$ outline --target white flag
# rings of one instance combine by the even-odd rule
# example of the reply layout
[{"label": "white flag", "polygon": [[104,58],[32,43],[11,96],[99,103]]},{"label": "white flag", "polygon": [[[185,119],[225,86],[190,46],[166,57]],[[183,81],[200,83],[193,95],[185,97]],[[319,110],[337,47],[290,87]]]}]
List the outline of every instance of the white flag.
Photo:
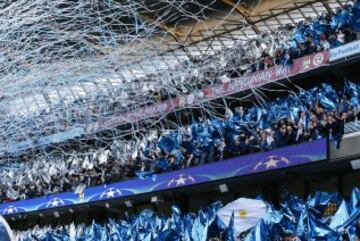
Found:
[{"label": "white flag", "polygon": [[240,198],[230,203],[224,207],[218,210],[217,214],[224,223],[226,225],[228,225],[233,212],[234,214],[234,222],[235,232],[236,236],[245,231],[255,226],[261,219],[266,217],[267,212],[267,208],[266,204],[262,201],[258,200],[244,198]]},{"label": "white flag", "polygon": [[0,218],[0,241],[15,241],[14,235],[13,234],[10,228],[10,227],[6,221],[1,215]]}]

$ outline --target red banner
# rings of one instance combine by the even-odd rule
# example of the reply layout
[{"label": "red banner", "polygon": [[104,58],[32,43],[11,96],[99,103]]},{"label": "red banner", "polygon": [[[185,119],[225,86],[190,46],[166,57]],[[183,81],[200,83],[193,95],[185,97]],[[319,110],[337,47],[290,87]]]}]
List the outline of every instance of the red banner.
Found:
[{"label": "red banner", "polygon": [[95,123],[87,126],[85,131],[88,133],[93,133],[123,124],[136,122],[147,118],[165,115],[176,109],[197,104],[229,95],[283,79],[321,67],[329,64],[329,59],[330,55],[328,51],[324,51],[319,53],[297,59],[296,59],[291,67],[279,65],[271,68],[234,79],[231,82],[208,87],[198,92],[168,100],[153,105],[141,107],[134,110],[109,117]]}]

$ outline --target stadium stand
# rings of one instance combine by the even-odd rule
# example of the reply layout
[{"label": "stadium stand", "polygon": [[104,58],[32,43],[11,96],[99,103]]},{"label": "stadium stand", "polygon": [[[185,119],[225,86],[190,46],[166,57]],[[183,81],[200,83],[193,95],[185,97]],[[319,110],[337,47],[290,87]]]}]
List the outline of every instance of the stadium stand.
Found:
[{"label": "stadium stand", "polygon": [[[360,82],[358,69],[360,48],[360,1],[334,0],[256,0],[172,1],[167,0],[145,1],[101,1],[37,0],[32,2],[11,0],[0,3],[0,15],[7,16],[0,23],[0,77],[4,87],[0,91],[0,147],[0,240],[10,241],[85,241],[89,240],[112,241],[118,240],[145,241],[244,241],[360,240],[360,133]],[[14,231],[15,240],[12,236],[6,221]]]},{"label": "stadium stand", "polygon": [[[0,192],[0,200],[17,200],[65,191],[74,190],[80,186],[91,186],[118,181],[135,177],[145,178],[153,173],[174,170],[243,154],[267,150],[304,141],[317,139],[321,136],[327,137],[339,144],[345,123],[357,118],[357,86],[355,93],[348,91],[348,97],[339,97],[331,87],[324,85],[322,90],[315,94],[313,90],[308,93],[300,93],[301,103],[293,96],[267,105],[272,107],[271,111],[264,111],[268,108],[265,103],[263,109],[255,107],[245,111],[243,107],[235,108],[236,115],[227,120],[217,119],[211,117],[205,122],[191,125],[187,131],[186,127],[167,135],[148,137],[147,140],[136,140],[137,151],[130,157],[125,151],[118,148],[119,144],[115,142],[109,149],[101,150],[90,150],[99,154],[91,154],[81,159],[75,156],[69,159],[55,156],[51,159],[59,159],[56,164],[43,169],[50,173],[49,177],[40,173],[34,174],[44,160],[29,161],[24,164],[15,172],[4,169],[4,183],[9,183],[2,186]],[[258,37],[255,41],[250,43],[249,51],[260,56],[252,59],[247,70],[240,70],[233,67],[244,65],[240,59],[227,59],[228,63],[234,63],[232,69],[224,66],[225,72],[227,68],[236,73],[227,74],[231,79],[246,73],[260,71],[278,65],[290,65],[294,59],[320,51],[331,49],[356,40],[357,22],[360,3],[356,2],[353,6],[349,4],[342,9],[338,9],[334,15],[323,15],[312,21],[298,23],[286,40],[281,40],[282,32]],[[327,117],[330,112],[325,113],[326,117],[321,117],[323,110],[330,111],[340,108],[340,112]],[[355,118],[351,112],[347,118],[344,112],[350,111],[349,106],[355,113]],[[212,75],[217,76],[220,70],[216,70]],[[310,120],[316,118],[310,114],[315,115],[319,122]],[[349,104],[343,102],[349,102],[351,98],[353,102]],[[111,154],[113,160],[108,160]],[[323,123],[324,118],[329,119]],[[271,40],[272,44],[266,45]],[[238,46],[234,50],[239,51]]]},{"label": "stadium stand", "polygon": [[[250,73],[267,69],[276,65],[290,65],[294,59],[317,52],[334,48],[355,40],[359,29],[358,23],[359,7],[357,1],[353,6],[349,4],[340,9],[334,14],[323,14],[317,18],[299,22],[295,25],[288,25],[274,32],[263,33],[245,43],[237,44],[228,50],[221,50],[222,54],[215,53],[204,60],[185,62],[185,69],[176,70],[182,75],[175,75],[173,80],[170,73],[162,73],[162,77],[150,75],[152,79],[166,79],[172,85],[164,87],[155,87],[151,80],[145,78],[134,80],[135,89],[143,90],[138,92],[142,95],[134,96],[135,102],[127,92],[122,92],[119,100],[113,100],[101,93],[94,97],[77,99],[76,101],[67,103],[60,113],[54,116],[47,114],[57,109],[63,103],[42,111],[37,115],[29,117],[13,115],[3,116],[5,124],[10,124],[16,120],[20,124],[12,128],[11,135],[16,137],[16,142],[25,142],[28,137],[16,135],[24,125],[29,132],[42,136],[68,130],[66,126],[89,124],[98,121],[100,117],[107,117],[120,111],[125,111],[138,106],[138,102],[150,104],[186,93],[190,93],[206,87],[210,84],[222,82],[229,82],[231,78],[235,78]],[[46,131],[38,133],[38,123],[49,122]],[[55,122],[62,122],[67,124],[57,125],[50,125]],[[155,96],[152,102],[146,101],[149,97]]]},{"label": "stadium stand", "polygon": [[[15,172],[4,170],[2,174],[3,181],[9,185],[3,185],[0,194],[0,200],[7,201],[38,197],[48,194],[74,190],[79,187],[106,184],[137,177],[142,179],[151,178],[154,174],[176,170],[261,151],[267,151],[272,149],[303,142],[326,138],[338,145],[344,132],[345,125],[358,122],[360,116],[358,95],[359,85],[346,81],[343,87],[344,93],[339,94],[328,83],[300,93],[294,93],[288,97],[265,104],[263,108],[254,106],[248,109],[241,107],[235,107],[235,113],[229,113],[229,119],[210,118],[201,122],[195,122],[190,126],[150,139],[139,141],[137,155],[128,159],[120,157],[116,161],[111,153],[115,153],[120,151],[115,147],[105,150],[98,156],[90,155],[84,159],[64,160],[44,171],[50,173],[48,178],[45,173],[39,173],[38,168],[41,162],[25,163],[24,167]],[[39,178],[32,181],[27,179],[29,174]]]},{"label": "stadium stand", "polygon": [[[21,241],[30,240],[35,237],[41,240],[158,240],[207,240],[211,241],[240,240],[297,240],[296,238],[307,240],[357,240],[360,234],[357,220],[360,215],[359,205],[360,197],[360,190],[356,188],[352,191],[351,200],[346,200],[337,193],[325,193],[319,192],[305,201],[298,197],[288,193],[284,194],[280,209],[276,210],[273,205],[260,200],[240,199],[224,207],[220,202],[214,203],[196,213],[188,213],[182,214],[179,208],[175,206],[172,207],[172,216],[166,217],[157,215],[154,211],[147,209],[143,210],[138,216],[129,216],[123,220],[109,220],[103,224],[94,222],[90,225],[81,224],[76,226],[73,223],[67,226],[36,228],[32,230],[17,233],[17,240]],[[256,224],[252,231],[243,231],[246,225]]]}]

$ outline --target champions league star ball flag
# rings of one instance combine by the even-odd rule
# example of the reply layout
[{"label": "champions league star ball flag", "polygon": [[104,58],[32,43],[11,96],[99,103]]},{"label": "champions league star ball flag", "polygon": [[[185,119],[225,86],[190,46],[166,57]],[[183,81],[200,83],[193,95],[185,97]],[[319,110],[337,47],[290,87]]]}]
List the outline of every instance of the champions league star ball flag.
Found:
[{"label": "champions league star ball flag", "polygon": [[230,222],[232,215],[234,215],[234,221],[235,235],[237,236],[241,233],[255,226],[261,219],[266,217],[267,213],[267,205],[261,200],[257,200],[244,198],[240,198],[236,200],[218,210],[217,214],[224,223],[227,224]]},{"label": "champions league star ball flag", "polygon": [[0,241],[15,241],[14,235],[13,234],[10,228],[10,227],[6,221],[1,215],[0,218]]}]

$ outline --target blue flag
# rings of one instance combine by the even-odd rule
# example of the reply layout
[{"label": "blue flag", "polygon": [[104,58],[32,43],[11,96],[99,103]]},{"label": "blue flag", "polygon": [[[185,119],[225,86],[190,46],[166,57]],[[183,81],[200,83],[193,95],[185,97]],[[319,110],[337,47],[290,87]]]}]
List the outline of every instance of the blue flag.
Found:
[{"label": "blue flag", "polygon": [[1,215],[0,218],[0,241],[15,241],[14,235],[13,234],[10,228],[10,227],[6,221]]},{"label": "blue flag", "polygon": [[204,226],[201,222],[199,218],[200,217],[197,217],[194,223],[192,228],[191,235],[192,239],[198,241],[205,241],[207,240],[208,228],[208,221]]},{"label": "blue flag", "polygon": [[236,241],[235,229],[234,222],[234,212],[233,212],[230,219],[228,226],[225,233],[225,241]]},{"label": "blue flag", "polygon": [[319,92],[317,96],[320,103],[327,111],[332,111],[336,109],[336,106],[334,102],[323,94]]},{"label": "blue flag", "polygon": [[260,220],[260,221],[253,229],[245,239],[245,241],[270,241],[271,239],[268,234],[267,229],[266,222],[265,224],[264,220]]},{"label": "blue flag", "polygon": [[351,25],[352,29],[354,29],[356,31],[360,31],[360,2],[358,1],[353,5],[351,21]]},{"label": "blue flag", "polygon": [[360,207],[360,189],[358,188],[354,188],[351,194],[351,206],[352,210],[353,210]]},{"label": "blue flag", "polygon": [[308,211],[307,220],[308,229],[307,236],[308,240],[316,240],[321,239],[330,240],[338,240],[334,238],[337,236],[336,235],[336,232],[330,228],[330,227],[323,223],[313,215],[309,212]]},{"label": "blue flag", "polygon": [[346,202],[343,200],[340,206],[336,212],[331,218],[331,220],[329,226],[332,229],[338,231],[337,229],[348,220],[349,216],[349,211],[348,213]]}]

